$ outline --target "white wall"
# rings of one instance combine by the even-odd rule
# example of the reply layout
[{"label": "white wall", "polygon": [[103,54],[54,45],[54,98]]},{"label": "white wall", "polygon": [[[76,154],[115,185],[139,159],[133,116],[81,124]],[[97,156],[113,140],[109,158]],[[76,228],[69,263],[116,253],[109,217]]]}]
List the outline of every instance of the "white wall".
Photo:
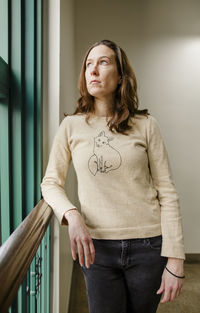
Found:
[{"label": "white wall", "polygon": [[[74,95],[75,91],[74,72],[74,43],[73,0],[49,0],[43,2],[43,19],[44,25],[43,40],[43,173],[45,171],[52,142],[61,121],[64,117],[64,112],[71,113],[74,109]],[[70,294],[71,280],[73,264],[68,233],[68,228],[64,226],[60,227],[55,217],[51,220],[51,303],[50,307],[52,313],[64,313],[68,312],[68,307]],[[76,192],[74,192],[76,180],[73,168],[71,165],[68,175],[67,191],[70,198],[76,204]]]},{"label": "white wall", "polygon": [[[73,0],[61,0],[60,3],[60,122],[64,117],[64,113],[71,114],[75,108],[75,69],[74,62],[75,64],[74,55],[74,13]],[[68,227],[62,226],[60,229],[60,306],[59,313],[64,313],[68,312],[68,308],[71,288],[71,282],[73,266],[73,262],[71,252],[71,247],[68,232]],[[76,182],[76,177],[72,162],[71,162],[66,181],[66,191],[72,203],[76,206],[77,201]]]},{"label": "white wall", "polygon": [[151,114],[158,119],[167,148],[173,172],[175,184],[180,197],[184,229],[186,253],[200,253],[199,241],[200,233],[199,221],[200,217],[199,205],[200,201],[200,194],[198,190],[200,183],[200,148],[197,137],[200,132],[200,96],[199,92],[200,74],[200,1],[192,0],[149,0],[143,1],[137,0],[103,0],[99,1],[89,0],[75,0],[75,40],[76,62],[76,77],[78,77],[83,56],[90,45],[101,39],[109,39],[117,42],[126,52],[135,71],[138,82],[138,90],[141,108],[148,108]]},{"label": "white wall", "polygon": [[[59,78],[60,74],[59,67],[59,52],[60,38],[59,34],[60,6],[58,1],[48,0],[50,1],[44,1],[43,6],[43,174],[45,171],[49,154],[55,133],[59,125],[59,88],[60,83]],[[60,289],[59,274],[59,257],[55,257],[59,254],[59,227],[54,216],[51,221],[51,264],[50,275],[51,293],[50,302],[51,312],[59,312],[59,293]]]}]

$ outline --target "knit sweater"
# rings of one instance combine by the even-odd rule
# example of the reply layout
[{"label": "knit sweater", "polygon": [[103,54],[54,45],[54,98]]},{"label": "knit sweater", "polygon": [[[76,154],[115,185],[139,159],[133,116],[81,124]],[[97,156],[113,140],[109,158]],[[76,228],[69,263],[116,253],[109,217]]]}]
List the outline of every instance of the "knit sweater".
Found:
[{"label": "knit sweater", "polygon": [[117,239],[146,238],[161,235],[163,236],[161,255],[167,257],[172,257],[185,259],[182,221],[178,195],[174,185],[168,156],[157,120],[152,116],[135,115],[129,119],[129,125],[132,125],[132,129],[128,131],[128,136],[114,131],[114,133],[109,130],[107,117],[92,116],[87,124],[85,120],[86,114],[78,114],[65,117],[56,133],[50,154],[47,169],[41,185],[43,198],[52,208],[60,223],[63,224],[64,213],[75,206],[69,199],[64,189],[68,169],[72,159],[77,177],[78,185],[78,195],[81,207],[80,212],[83,218],[92,238],[99,239]]}]

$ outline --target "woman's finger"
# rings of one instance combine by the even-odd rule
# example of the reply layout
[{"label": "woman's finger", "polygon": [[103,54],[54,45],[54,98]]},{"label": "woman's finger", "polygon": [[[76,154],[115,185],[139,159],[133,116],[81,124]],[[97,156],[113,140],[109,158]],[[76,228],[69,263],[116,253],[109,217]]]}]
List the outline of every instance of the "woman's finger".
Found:
[{"label": "woman's finger", "polygon": [[82,267],[83,265],[83,249],[82,244],[80,240],[77,240],[77,246],[79,259],[79,263]]},{"label": "woman's finger", "polygon": [[71,249],[73,260],[75,261],[77,256],[76,255],[77,253],[76,248],[76,244],[75,240],[71,240]]},{"label": "woman's finger", "polygon": [[95,256],[95,250],[94,245],[92,239],[92,237],[89,241],[89,248],[90,250],[91,264],[95,263],[94,262]]},{"label": "woman's finger", "polygon": [[170,298],[169,301],[173,301],[176,297],[178,289],[178,287],[176,284],[174,287],[173,285],[173,289],[172,287]]},{"label": "woman's finger", "polygon": [[82,242],[83,247],[84,251],[85,266],[88,268],[90,267],[90,263],[91,259],[89,245],[88,238],[85,238]]},{"label": "woman's finger", "polygon": [[163,292],[165,288],[164,281],[164,279],[162,275],[162,279],[160,287],[157,291],[157,295],[158,294],[164,293]]},{"label": "woman's finger", "polygon": [[171,288],[168,287],[167,289],[165,286],[164,296],[161,301],[161,303],[164,303],[170,301],[171,293]]},{"label": "woman's finger", "polygon": [[181,289],[180,288],[177,290],[176,297],[179,297],[181,292]]},{"label": "woman's finger", "polygon": [[183,284],[183,282],[180,287],[179,285],[179,288],[177,292],[177,297],[180,296],[181,292],[182,292]]}]

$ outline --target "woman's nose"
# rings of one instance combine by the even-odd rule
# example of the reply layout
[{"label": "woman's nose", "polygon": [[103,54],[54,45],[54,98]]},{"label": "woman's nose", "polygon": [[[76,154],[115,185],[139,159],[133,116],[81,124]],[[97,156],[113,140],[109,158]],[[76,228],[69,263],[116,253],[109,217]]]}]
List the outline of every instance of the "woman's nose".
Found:
[{"label": "woman's nose", "polygon": [[90,72],[91,75],[98,75],[98,69],[97,65],[93,64],[91,67]]}]

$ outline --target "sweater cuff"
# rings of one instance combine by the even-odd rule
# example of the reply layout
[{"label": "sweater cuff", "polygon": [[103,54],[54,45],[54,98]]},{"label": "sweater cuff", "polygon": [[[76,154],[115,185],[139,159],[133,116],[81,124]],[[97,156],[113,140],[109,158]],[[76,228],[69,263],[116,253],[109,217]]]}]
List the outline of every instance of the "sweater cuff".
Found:
[{"label": "sweater cuff", "polygon": [[77,208],[73,207],[75,208],[72,208],[68,210],[65,211],[61,220],[60,224],[63,225],[67,225],[65,226],[69,225],[68,222],[67,217],[66,219],[65,214],[69,211],[73,210],[77,210],[78,212]]},{"label": "sweater cuff", "polygon": [[62,201],[59,206],[57,204],[56,207],[53,205],[54,203],[51,204],[51,206],[58,221],[60,225],[68,225],[68,224],[64,216],[65,213],[70,210],[77,207],[74,207],[76,206],[67,201],[65,204],[64,200],[62,204]]},{"label": "sweater cuff", "polygon": [[166,257],[178,258],[181,259],[185,260],[185,256],[184,245],[173,245],[172,243],[168,243],[166,242],[162,244],[161,256]]}]

